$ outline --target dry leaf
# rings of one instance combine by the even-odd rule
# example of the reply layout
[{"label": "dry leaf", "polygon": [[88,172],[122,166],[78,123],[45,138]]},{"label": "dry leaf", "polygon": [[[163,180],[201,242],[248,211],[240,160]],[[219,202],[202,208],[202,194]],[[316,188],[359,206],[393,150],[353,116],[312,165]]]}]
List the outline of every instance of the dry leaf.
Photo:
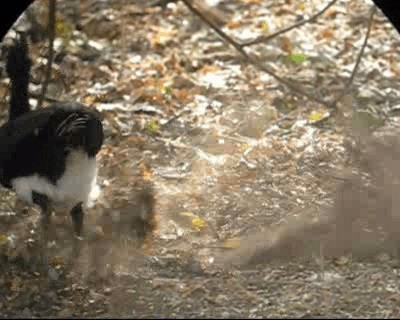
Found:
[{"label": "dry leaf", "polygon": [[248,4],[260,4],[260,0],[244,0],[244,2],[246,2]]},{"label": "dry leaf", "polygon": [[90,105],[94,103],[96,99],[96,97],[94,96],[88,96],[83,99],[84,104]]},{"label": "dry leaf", "polygon": [[200,69],[199,71],[202,73],[215,72],[220,70],[221,68],[218,66],[212,65],[208,65],[210,66],[205,66]]},{"label": "dry leaf", "polygon": [[291,53],[293,49],[293,46],[289,38],[284,36],[283,36],[279,38],[280,47],[284,52]]},{"label": "dry leaf", "polygon": [[148,167],[144,162],[145,161],[141,161],[139,164],[139,167],[140,173],[142,176],[144,180],[151,181],[153,176],[153,172],[152,172],[151,168]]},{"label": "dry leaf", "polygon": [[299,1],[296,6],[296,9],[302,11],[304,11],[305,10],[307,6],[305,2],[306,1]]},{"label": "dry leaf", "polygon": [[176,36],[177,32],[175,31],[160,31],[154,35],[150,41],[153,47],[154,46],[164,45],[166,44],[172,39]]},{"label": "dry leaf", "polygon": [[239,28],[241,25],[242,24],[238,21],[229,21],[227,22],[226,23],[226,27],[227,27],[231,29]]},{"label": "dry leaf", "polygon": [[338,12],[335,8],[329,8],[331,9],[327,9],[329,10],[325,13],[326,17],[335,18],[335,17]]},{"label": "dry leaf", "polygon": [[323,39],[327,40],[333,38],[334,35],[332,30],[328,28],[326,28],[324,29],[318,33],[317,38],[317,40],[321,40]]},{"label": "dry leaf", "polygon": [[245,143],[243,144],[241,144],[239,149],[240,149],[241,152],[245,152],[246,151],[251,147],[249,144]]},{"label": "dry leaf", "polygon": [[224,241],[224,247],[227,248],[232,249],[236,249],[240,247],[240,239],[238,238],[229,238]]}]

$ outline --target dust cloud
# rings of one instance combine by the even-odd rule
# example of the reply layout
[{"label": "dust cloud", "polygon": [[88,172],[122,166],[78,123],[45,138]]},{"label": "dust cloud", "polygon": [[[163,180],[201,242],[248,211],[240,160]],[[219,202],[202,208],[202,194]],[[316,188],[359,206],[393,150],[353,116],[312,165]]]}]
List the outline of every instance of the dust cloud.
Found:
[{"label": "dust cloud", "polygon": [[246,266],[278,260],[290,260],[294,258],[309,258],[313,256],[336,257],[351,254],[353,258],[366,259],[374,259],[380,254],[385,252],[391,256],[398,257],[400,246],[400,139],[395,135],[376,137],[364,133],[353,136],[350,151],[351,159],[349,167],[341,172],[336,172],[335,176],[338,181],[336,191],[333,197],[333,205],[327,208],[321,208],[320,219],[314,221],[304,218],[293,219],[283,226],[250,236],[242,242],[240,248],[223,256],[220,260],[224,266],[232,265]]}]

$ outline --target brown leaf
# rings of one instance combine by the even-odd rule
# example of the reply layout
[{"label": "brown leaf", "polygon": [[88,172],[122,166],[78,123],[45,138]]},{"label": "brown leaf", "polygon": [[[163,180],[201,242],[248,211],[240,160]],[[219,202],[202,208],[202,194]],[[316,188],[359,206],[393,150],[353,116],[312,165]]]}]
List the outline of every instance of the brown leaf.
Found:
[{"label": "brown leaf", "polygon": [[283,52],[291,53],[293,50],[293,46],[289,38],[284,36],[283,36],[279,38],[279,42],[281,50],[285,51]]},{"label": "brown leaf", "polygon": [[321,40],[323,39],[328,40],[332,38],[333,38],[334,34],[332,30],[328,28],[323,29],[321,32],[319,32],[317,36],[317,40]]}]

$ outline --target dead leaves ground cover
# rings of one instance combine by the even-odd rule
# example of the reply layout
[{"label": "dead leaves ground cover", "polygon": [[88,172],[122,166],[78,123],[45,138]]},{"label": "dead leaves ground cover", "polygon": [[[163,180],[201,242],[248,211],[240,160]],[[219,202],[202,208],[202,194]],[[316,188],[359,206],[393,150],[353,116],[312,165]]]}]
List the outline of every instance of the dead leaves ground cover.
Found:
[{"label": "dead leaves ground cover", "polygon": [[[330,238],[332,226],[319,225],[319,233],[309,232],[317,221],[331,218],[337,187],[347,176],[336,176],[341,169],[360,169],[348,148],[349,135],[340,117],[326,116],[328,111],[313,101],[294,95],[271,77],[252,67],[180,3],[161,8],[146,6],[140,1],[107,1],[83,8],[83,31],[59,36],[55,51],[67,53],[61,63],[55,65],[49,95],[59,99],[78,99],[99,109],[104,114],[107,139],[100,160],[98,199],[86,218],[89,240],[72,269],[65,261],[71,258],[68,221],[61,215],[55,219],[57,242],[49,270],[45,273],[37,272],[28,261],[35,254],[31,230],[35,230],[36,213],[31,209],[26,216],[4,215],[1,226],[2,262],[0,311],[2,316],[70,316],[189,317],[358,317],[369,316],[395,317],[399,310],[398,264],[396,259],[371,249],[370,242],[357,239],[351,243],[364,246],[364,261],[342,251],[333,258],[322,241],[335,244],[339,237]],[[355,57],[362,42],[368,19],[369,2],[337,2],[317,23],[305,25],[266,43],[247,47],[281,76],[295,81],[317,96],[332,98],[339,94],[351,72]],[[385,122],[385,131],[396,131],[396,117],[384,118],[397,106],[398,54],[398,37],[380,14],[375,16],[375,25],[351,91],[356,112],[364,109]],[[311,5],[296,1],[218,1],[214,18],[229,35],[245,43],[296,22],[325,5],[328,1],[312,1]],[[156,232],[142,248],[138,248],[124,219],[149,213],[155,213]],[[39,57],[46,55],[42,43],[32,49],[35,58],[32,91],[37,93],[44,65]],[[14,212],[14,196],[2,190],[2,212]],[[228,258],[246,266],[223,269],[219,263]],[[153,187],[156,201],[149,206],[143,191]],[[7,84],[5,79],[0,89],[6,94]],[[396,170],[389,158],[388,169]],[[352,201],[353,190],[347,193]]]}]

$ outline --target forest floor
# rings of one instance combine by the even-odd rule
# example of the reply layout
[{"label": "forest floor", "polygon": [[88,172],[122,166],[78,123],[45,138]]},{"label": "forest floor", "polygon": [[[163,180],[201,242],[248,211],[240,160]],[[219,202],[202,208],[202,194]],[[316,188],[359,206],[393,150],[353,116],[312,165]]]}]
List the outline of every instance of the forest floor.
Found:
[{"label": "forest floor", "polygon": [[[87,236],[77,257],[72,251],[71,224],[64,211],[53,218],[55,242],[49,250],[48,265],[44,271],[35,262],[38,255],[38,209],[17,206],[14,193],[1,189],[0,237],[1,261],[0,284],[0,317],[22,317],[238,318],[302,317],[306,318],[351,317],[398,317],[400,313],[400,262],[392,250],[382,250],[381,241],[392,222],[370,219],[371,226],[354,226],[351,216],[348,223],[341,224],[333,218],[356,212],[360,217],[365,212],[386,215],[384,202],[390,198],[392,212],[400,210],[394,190],[397,165],[379,153],[394,172],[389,174],[390,186],[379,189],[377,198],[356,188],[343,190],[349,172],[361,170],[349,149],[352,139],[346,127],[346,112],[336,113],[311,98],[294,92],[252,63],[224,41],[180,1],[166,7],[146,6],[140,1],[84,1],[82,12],[82,31],[71,31],[67,22],[59,22],[53,78],[47,94],[57,100],[78,100],[99,109],[104,116],[106,141],[99,157],[99,175],[94,204],[88,209],[85,225]],[[371,4],[367,1],[338,1],[314,23],[307,23],[264,43],[246,47],[247,52],[259,55],[261,62],[282,78],[292,81],[318,99],[334,100],[346,87],[367,31]],[[376,12],[370,38],[348,95],[359,123],[377,127],[379,133],[393,133],[398,127],[396,108],[399,104],[399,37],[380,12]],[[321,10],[330,1],[314,0],[310,6],[287,0],[267,1],[214,1],[217,5],[206,15],[235,40],[244,42],[289,26]],[[142,195],[146,185],[153,186],[155,198],[154,211],[157,228],[141,247],[137,245],[127,226],[130,219],[153,208]],[[44,73],[47,41],[31,46],[33,62],[31,91],[33,96],[39,92]],[[326,232],[308,232],[308,226],[326,219],[331,223]],[[9,88],[7,78],[3,71],[0,92],[7,97]],[[1,103],[3,120],[7,115],[7,98]]]}]

